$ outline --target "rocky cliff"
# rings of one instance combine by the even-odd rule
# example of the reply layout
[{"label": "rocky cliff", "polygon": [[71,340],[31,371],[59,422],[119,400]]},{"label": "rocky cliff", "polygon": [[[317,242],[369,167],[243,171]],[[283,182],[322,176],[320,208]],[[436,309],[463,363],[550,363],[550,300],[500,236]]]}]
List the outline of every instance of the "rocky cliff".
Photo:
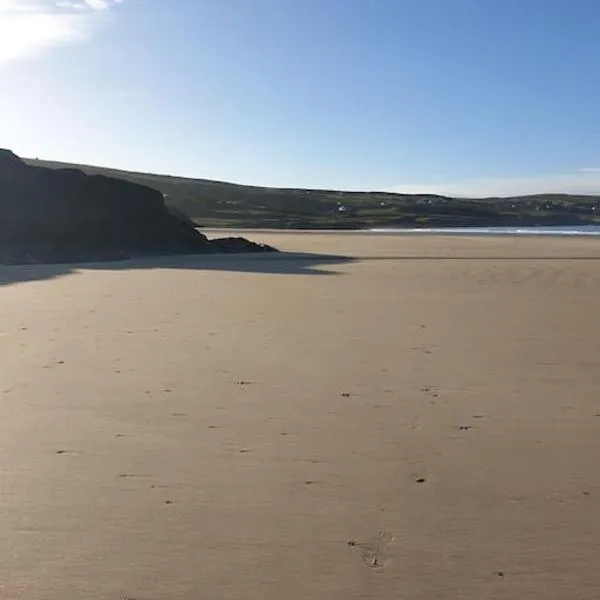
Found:
[{"label": "rocky cliff", "polygon": [[189,220],[166,209],[162,193],[139,184],[101,175],[88,175],[77,169],[51,169],[28,165],[9,150],[0,150],[0,263],[11,264],[38,262],[67,262],[109,260],[151,255],[251,251],[267,251],[273,249],[243,240],[209,240],[195,228]]}]

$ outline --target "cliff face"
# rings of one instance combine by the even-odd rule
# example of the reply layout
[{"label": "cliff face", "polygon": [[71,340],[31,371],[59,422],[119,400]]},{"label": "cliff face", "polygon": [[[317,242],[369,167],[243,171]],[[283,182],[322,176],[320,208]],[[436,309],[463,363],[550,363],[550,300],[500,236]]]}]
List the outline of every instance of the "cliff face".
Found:
[{"label": "cliff face", "polygon": [[[191,222],[172,213],[166,207],[161,193],[139,184],[101,175],[88,175],[76,169],[51,169],[28,165],[12,152],[0,149],[0,263],[47,262],[67,262],[116,259],[147,255],[207,253],[220,251],[217,243],[210,241],[194,227]],[[267,249],[248,242],[237,251],[254,251]]]}]

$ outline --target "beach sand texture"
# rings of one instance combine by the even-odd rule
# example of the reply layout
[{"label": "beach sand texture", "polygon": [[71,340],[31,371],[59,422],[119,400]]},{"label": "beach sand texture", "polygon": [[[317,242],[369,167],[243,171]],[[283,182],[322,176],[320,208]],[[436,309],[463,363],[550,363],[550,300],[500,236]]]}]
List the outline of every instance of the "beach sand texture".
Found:
[{"label": "beach sand texture", "polygon": [[99,265],[0,267],[0,599],[5,600],[445,600],[597,600],[600,596],[600,239],[400,237],[363,234],[256,233],[251,238],[293,252],[334,255],[187,257]]}]

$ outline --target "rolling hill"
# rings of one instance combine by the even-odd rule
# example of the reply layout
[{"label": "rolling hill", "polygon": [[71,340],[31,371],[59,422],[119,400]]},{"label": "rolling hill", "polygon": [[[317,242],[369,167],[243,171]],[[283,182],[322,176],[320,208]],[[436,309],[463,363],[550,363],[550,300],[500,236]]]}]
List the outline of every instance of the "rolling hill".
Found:
[{"label": "rolling hill", "polygon": [[145,185],[161,192],[167,203],[185,212],[201,227],[355,229],[391,226],[412,227],[566,225],[600,224],[600,196],[591,196],[560,194],[545,194],[504,198],[455,198],[437,195],[412,195],[381,192],[349,192],[333,190],[293,189],[248,186],[216,181],[134,172],[91,166],[27,159],[30,164],[57,169],[79,169],[89,174],[101,174]]}]

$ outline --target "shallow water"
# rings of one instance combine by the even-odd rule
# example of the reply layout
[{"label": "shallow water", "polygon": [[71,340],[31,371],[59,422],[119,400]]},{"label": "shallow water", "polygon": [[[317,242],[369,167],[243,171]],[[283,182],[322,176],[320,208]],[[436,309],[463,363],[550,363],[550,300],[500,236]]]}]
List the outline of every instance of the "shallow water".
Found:
[{"label": "shallow water", "polygon": [[373,233],[382,234],[417,234],[424,235],[428,234],[461,235],[520,235],[567,236],[600,236],[600,226],[585,225],[587,226],[573,226],[569,227],[557,226],[513,227],[467,227],[413,228],[377,228],[369,230]]}]

